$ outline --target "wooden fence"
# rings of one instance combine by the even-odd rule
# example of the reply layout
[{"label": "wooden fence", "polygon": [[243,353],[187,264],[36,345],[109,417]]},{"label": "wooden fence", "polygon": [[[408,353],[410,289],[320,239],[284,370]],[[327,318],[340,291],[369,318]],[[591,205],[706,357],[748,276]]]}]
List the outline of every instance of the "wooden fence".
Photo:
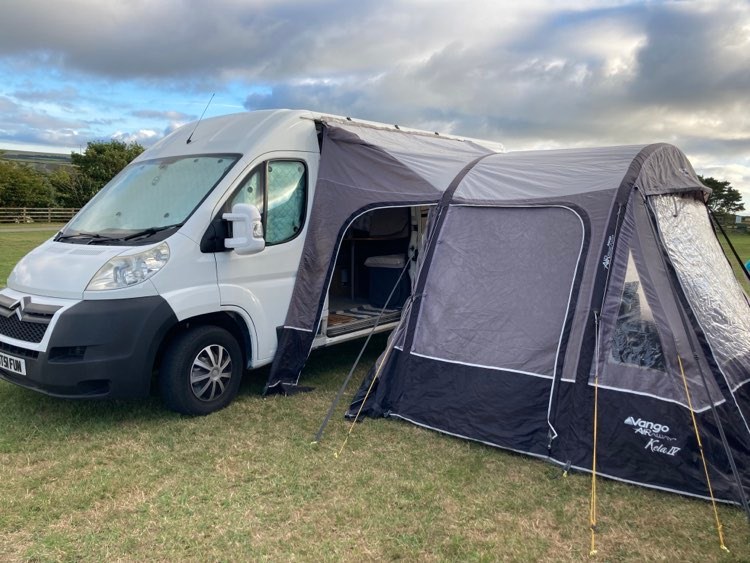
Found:
[{"label": "wooden fence", "polygon": [[24,208],[0,208],[0,223],[67,223],[79,209],[75,208]]}]

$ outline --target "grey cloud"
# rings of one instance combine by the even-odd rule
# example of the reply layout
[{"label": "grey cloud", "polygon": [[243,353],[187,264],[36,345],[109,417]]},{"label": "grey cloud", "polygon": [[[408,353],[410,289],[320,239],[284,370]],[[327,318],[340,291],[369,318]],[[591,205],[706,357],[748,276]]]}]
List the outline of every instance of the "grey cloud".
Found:
[{"label": "grey cloud", "polygon": [[16,102],[9,98],[0,96],[0,133],[4,141],[71,146],[75,146],[90,139],[91,131],[88,124],[84,120],[59,118],[42,111],[36,111]]},{"label": "grey cloud", "polygon": [[740,159],[744,158],[750,161],[750,133],[743,137],[727,139],[688,135],[682,135],[680,144],[681,148],[686,151],[698,154],[720,154],[726,158]]},{"label": "grey cloud", "polygon": [[8,113],[0,116],[0,124],[11,125],[16,126],[20,123],[24,128],[46,130],[60,130],[67,129],[84,130],[88,129],[88,125],[85,121],[76,119],[66,119],[52,116],[44,112],[30,110],[17,105],[15,112]]},{"label": "grey cloud", "polygon": [[673,105],[713,105],[725,103],[738,95],[746,96],[750,88],[750,30],[748,26],[749,11],[747,5],[721,5],[709,12],[686,9],[685,5],[675,4],[650,12],[644,23],[649,40],[638,54],[639,71],[638,80],[632,84],[632,92],[636,100],[646,103],[657,103]]},{"label": "grey cloud", "polygon": [[18,104],[9,98],[4,96],[0,96],[0,119],[2,119],[2,113],[7,115],[18,111]]},{"label": "grey cloud", "polygon": [[[64,129],[60,129],[53,132],[43,130],[26,129],[2,135],[6,142],[42,145],[50,145],[60,147],[74,147],[85,146],[87,142],[91,140],[91,136],[74,130]],[[0,131],[2,131],[2,126],[0,123]]]},{"label": "grey cloud", "polygon": [[32,89],[26,90],[15,90],[11,95],[15,98],[27,102],[38,103],[50,102],[68,108],[74,107],[72,103],[80,98],[78,90],[72,87],[65,87],[65,88],[49,90]]},{"label": "grey cloud", "polygon": [[[331,0],[322,3],[304,2],[288,2],[275,4],[219,1],[209,4],[175,0],[142,5],[142,10],[130,3],[121,4],[74,2],[51,4],[43,0],[27,0],[4,12],[0,27],[0,54],[17,57],[48,58],[57,65],[98,75],[123,78],[168,77],[186,78],[198,75],[218,75],[223,69],[238,69],[255,76],[276,77],[332,62],[324,37],[345,37],[354,42],[359,32],[355,23],[376,6],[386,5],[369,0],[355,3],[344,0]],[[335,21],[329,16],[336,13]],[[359,64],[353,56],[353,64]]]}]

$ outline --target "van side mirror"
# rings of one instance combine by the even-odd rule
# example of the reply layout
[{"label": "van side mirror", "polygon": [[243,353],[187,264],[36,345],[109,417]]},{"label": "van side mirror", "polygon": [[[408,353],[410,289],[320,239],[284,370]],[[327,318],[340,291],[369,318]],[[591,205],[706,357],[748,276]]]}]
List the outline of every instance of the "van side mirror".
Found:
[{"label": "van side mirror", "polygon": [[257,207],[254,205],[242,203],[238,203],[233,206],[231,213],[223,213],[222,218],[232,223],[232,229],[233,237],[225,239],[224,243],[227,248],[231,248],[240,255],[247,255],[257,253],[261,251],[265,248],[265,243],[261,215]]}]

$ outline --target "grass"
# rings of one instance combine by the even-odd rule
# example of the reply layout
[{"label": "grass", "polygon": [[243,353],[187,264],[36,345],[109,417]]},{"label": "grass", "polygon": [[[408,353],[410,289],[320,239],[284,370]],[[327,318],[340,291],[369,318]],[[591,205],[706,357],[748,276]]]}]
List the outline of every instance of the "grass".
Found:
[{"label": "grass", "polygon": [[[745,264],[750,259],[750,234],[732,234],[730,238],[733,246]],[[720,239],[724,248],[726,254],[729,258],[737,278],[743,286],[746,292],[750,293],[750,283],[738,263],[723,236],[720,235]]]},{"label": "grass", "polygon": [[[369,420],[355,426],[343,455],[335,456],[349,428],[337,412],[321,444],[309,444],[361,344],[355,343],[313,353],[305,370],[305,384],[316,387],[313,392],[289,397],[260,397],[267,370],[248,373],[235,404],[207,418],[188,418],[164,411],[156,397],[143,402],[81,402],[56,400],[0,382],[0,561],[99,561],[103,560],[210,561],[246,560],[301,561],[378,560],[463,561],[526,560],[577,561],[589,557],[588,505],[590,477],[576,473],[562,478],[560,470],[542,461],[456,439],[392,420]],[[719,550],[710,503],[604,480],[598,482],[599,506],[598,559],[610,561],[750,561],[750,525],[736,507],[719,506],[730,555]],[[382,337],[372,342],[354,379],[357,383],[385,345]],[[0,256],[8,255],[10,233],[0,233]],[[26,250],[50,235],[27,233]],[[2,259],[1,279],[6,278],[10,257]],[[23,242],[15,241],[14,252],[23,253]]]}]

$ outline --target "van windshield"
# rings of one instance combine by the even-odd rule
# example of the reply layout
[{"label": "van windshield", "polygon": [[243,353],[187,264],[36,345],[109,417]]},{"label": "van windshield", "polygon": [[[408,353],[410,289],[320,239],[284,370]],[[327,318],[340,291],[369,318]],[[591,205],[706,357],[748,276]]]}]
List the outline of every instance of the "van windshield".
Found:
[{"label": "van windshield", "polygon": [[223,155],[199,155],[172,157],[141,161],[129,165],[112,180],[89,202],[57,236],[55,240],[73,243],[88,244],[148,244],[165,238],[182,225],[237,161],[240,155]]}]

